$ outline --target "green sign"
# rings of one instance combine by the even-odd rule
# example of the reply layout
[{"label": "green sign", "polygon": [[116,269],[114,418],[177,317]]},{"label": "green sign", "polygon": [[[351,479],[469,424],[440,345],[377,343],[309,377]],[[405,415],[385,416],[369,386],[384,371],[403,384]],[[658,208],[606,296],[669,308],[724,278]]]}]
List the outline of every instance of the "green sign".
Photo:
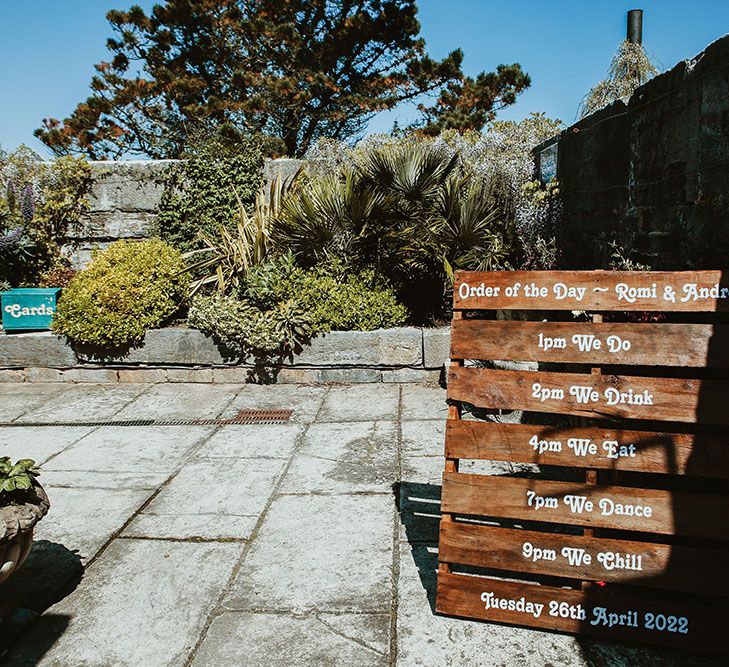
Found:
[{"label": "green sign", "polygon": [[2,307],[2,317],[3,327],[6,332],[36,330],[49,330],[52,318],[56,310],[56,301],[61,288],[19,288],[10,290],[1,294],[0,299]]}]

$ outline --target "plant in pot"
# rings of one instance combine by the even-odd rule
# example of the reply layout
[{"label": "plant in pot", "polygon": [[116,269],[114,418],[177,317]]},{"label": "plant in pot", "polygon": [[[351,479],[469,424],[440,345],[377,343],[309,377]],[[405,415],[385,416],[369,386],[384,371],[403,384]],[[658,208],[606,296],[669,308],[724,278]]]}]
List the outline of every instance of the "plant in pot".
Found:
[{"label": "plant in pot", "polygon": [[47,513],[50,505],[47,495],[37,480],[39,472],[35,462],[29,459],[22,459],[13,464],[8,457],[0,457],[0,584],[10,577],[24,562],[30,551],[35,526]]}]

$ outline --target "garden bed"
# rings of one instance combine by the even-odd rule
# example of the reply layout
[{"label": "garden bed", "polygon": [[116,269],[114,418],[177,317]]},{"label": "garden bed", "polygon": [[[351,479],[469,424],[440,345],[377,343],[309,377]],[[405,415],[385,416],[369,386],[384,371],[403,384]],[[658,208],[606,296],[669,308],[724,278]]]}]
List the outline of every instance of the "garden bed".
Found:
[{"label": "garden bed", "polygon": [[262,357],[236,357],[198,330],[181,327],[149,330],[140,346],[114,351],[71,345],[63,338],[50,333],[0,334],[0,381],[11,382],[287,382],[314,383],[341,382],[437,382],[449,355],[450,328],[424,328],[408,327],[367,331],[332,332],[315,338],[294,358]]}]

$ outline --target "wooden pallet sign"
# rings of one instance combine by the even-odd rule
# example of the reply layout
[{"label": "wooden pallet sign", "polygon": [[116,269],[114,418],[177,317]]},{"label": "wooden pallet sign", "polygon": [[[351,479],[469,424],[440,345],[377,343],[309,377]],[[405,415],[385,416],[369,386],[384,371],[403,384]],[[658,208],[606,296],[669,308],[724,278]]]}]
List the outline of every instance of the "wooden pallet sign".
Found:
[{"label": "wooden pallet sign", "polygon": [[[729,650],[722,631],[729,604],[729,296],[729,278],[718,271],[674,272],[460,272],[456,273],[449,376],[436,610],[445,615],[721,654]],[[492,475],[458,471],[461,460],[537,464],[529,475]],[[521,424],[498,421],[502,411],[526,411]],[[508,371],[485,362],[495,361],[516,362]]]}]

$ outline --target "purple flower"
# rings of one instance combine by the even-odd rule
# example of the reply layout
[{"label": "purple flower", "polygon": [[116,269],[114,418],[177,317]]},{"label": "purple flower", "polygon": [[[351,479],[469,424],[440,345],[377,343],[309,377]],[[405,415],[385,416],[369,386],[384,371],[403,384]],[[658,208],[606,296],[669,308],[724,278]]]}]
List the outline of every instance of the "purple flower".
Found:
[{"label": "purple flower", "polygon": [[35,213],[35,200],[33,188],[32,184],[27,184],[23,190],[21,198],[20,210],[22,217],[26,224],[30,222],[33,218]]}]

